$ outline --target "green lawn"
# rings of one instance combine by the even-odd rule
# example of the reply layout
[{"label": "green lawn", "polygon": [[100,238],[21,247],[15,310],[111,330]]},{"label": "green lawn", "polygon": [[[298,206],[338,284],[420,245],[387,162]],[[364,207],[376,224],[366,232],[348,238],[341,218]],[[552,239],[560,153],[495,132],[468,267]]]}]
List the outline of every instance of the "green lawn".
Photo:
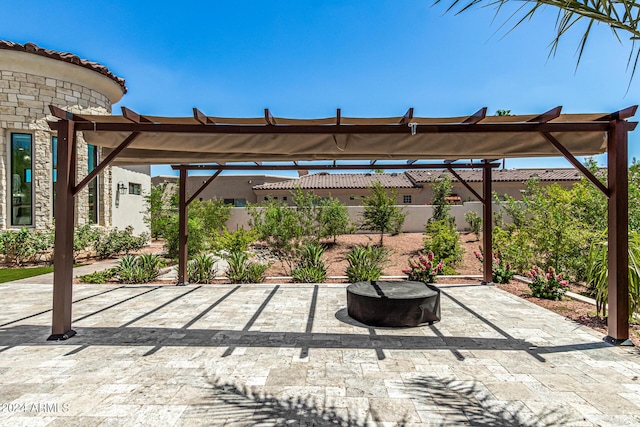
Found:
[{"label": "green lawn", "polygon": [[0,270],[0,283],[3,283],[11,281],[40,275],[52,272],[53,270],[53,266],[44,266],[42,267],[14,268],[6,268]]}]

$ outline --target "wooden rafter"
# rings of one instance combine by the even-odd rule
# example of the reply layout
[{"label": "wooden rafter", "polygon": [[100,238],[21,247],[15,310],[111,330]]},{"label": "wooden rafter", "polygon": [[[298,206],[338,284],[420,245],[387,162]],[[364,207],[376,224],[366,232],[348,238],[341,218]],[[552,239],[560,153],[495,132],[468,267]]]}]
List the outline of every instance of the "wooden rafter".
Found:
[{"label": "wooden rafter", "polygon": [[264,118],[267,125],[275,125],[277,124],[276,120],[272,115],[268,108],[265,108],[264,111]]},{"label": "wooden rafter", "polygon": [[475,124],[479,122],[485,118],[486,116],[487,111],[487,107],[483,107],[465,120],[464,119],[463,123],[468,124]]},{"label": "wooden rafter", "polygon": [[204,189],[218,176],[219,176],[222,171],[221,169],[216,171],[213,175],[206,180],[201,187],[192,194],[186,202],[186,205],[189,205],[195,198],[199,196]]},{"label": "wooden rafter", "polygon": [[148,123],[153,123],[152,121],[145,117],[135,112],[128,108],[123,106],[124,107],[121,107],[123,117],[132,122],[137,124]]},{"label": "wooden rafter", "polygon": [[412,106],[411,108],[409,108],[402,118],[399,123],[401,125],[408,125],[411,121],[413,119],[414,109]]},{"label": "wooden rafter", "polygon": [[462,178],[453,168],[450,164],[449,166],[448,164],[447,169],[455,178],[469,190],[480,202],[485,203],[485,199],[484,197],[479,195],[470,185],[467,181]]},{"label": "wooden rafter", "polygon": [[528,121],[528,122],[533,123],[546,123],[560,116],[562,110],[562,106],[558,106],[544,113],[529,120]]},{"label": "wooden rafter", "polygon": [[207,125],[214,125],[216,124],[214,120],[213,120],[198,109],[194,107],[193,110],[193,114],[195,119],[202,124]]}]

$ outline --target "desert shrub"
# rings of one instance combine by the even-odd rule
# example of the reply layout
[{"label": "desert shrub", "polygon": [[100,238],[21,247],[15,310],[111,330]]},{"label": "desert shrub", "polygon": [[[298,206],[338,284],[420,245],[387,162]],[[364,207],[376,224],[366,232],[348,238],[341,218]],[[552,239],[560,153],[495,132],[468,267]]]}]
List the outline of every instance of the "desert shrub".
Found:
[{"label": "desert shrub", "polygon": [[264,281],[265,277],[265,273],[268,266],[260,263],[250,262],[247,253],[236,251],[231,253],[226,257],[230,267],[227,271],[227,276],[231,283],[260,283]]},{"label": "desert shrub", "polygon": [[212,283],[217,273],[215,266],[216,258],[210,254],[199,254],[187,262],[187,275],[189,283]]},{"label": "desert shrub", "polygon": [[229,232],[226,228],[219,236],[217,236],[214,242],[213,248],[219,251],[235,252],[236,251],[247,251],[250,245],[258,239],[258,235],[257,231],[252,229],[245,230],[242,226],[233,232]]},{"label": "desert shrub", "polygon": [[[592,295],[596,298],[598,315],[607,316],[606,310],[608,297],[608,247],[605,233],[600,240],[592,244],[588,258],[587,283],[589,284]],[[629,264],[629,320],[632,321],[634,313],[640,314],[640,233],[633,231],[629,233],[629,246],[628,250]]]},{"label": "desert shrub", "polygon": [[[193,256],[199,254],[207,249],[207,234],[204,229],[204,222],[202,218],[194,217],[190,214],[187,222],[188,234],[188,248],[189,256]],[[164,236],[166,240],[164,247],[168,257],[174,259],[178,258],[179,246],[179,219],[177,214],[168,218]]]},{"label": "desert shrub", "polygon": [[299,253],[298,260],[295,267],[292,271],[292,275],[294,282],[305,283],[323,283],[326,279],[327,270],[322,257],[324,253],[324,247],[316,243],[312,243],[302,247]]},{"label": "desert shrub", "polygon": [[0,252],[4,257],[6,262],[21,265],[27,262],[34,262],[44,260],[50,260],[51,258],[54,237],[53,230],[43,231],[37,231],[28,229],[23,227],[19,230],[10,230],[0,231]]},{"label": "desert shrub", "polygon": [[128,229],[122,230],[114,229],[105,234],[102,234],[99,239],[95,244],[95,249],[99,258],[107,258],[121,254],[129,254],[130,252],[138,250],[144,247],[147,243],[149,238],[149,234],[143,233],[139,236],[133,235],[131,226],[126,228]]},{"label": "desert shrub", "polygon": [[382,274],[385,262],[387,262],[389,253],[386,249],[380,246],[368,246],[356,246],[346,256],[348,262],[348,266],[346,270],[346,274],[349,282],[368,281],[378,280]]},{"label": "desert shrub", "polygon": [[479,239],[479,235],[481,230],[482,222],[482,218],[474,211],[469,211],[465,213],[465,219],[469,226],[472,232],[476,235],[476,239]]},{"label": "desert shrub", "polygon": [[347,207],[337,199],[330,197],[329,199],[323,200],[319,207],[318,217],[318,221],[320,225],[320,235],[323,237],[332,237],[335,244],[338,235],[351,233],[355,230],[350,221]]},{"label": "desert shrub", "polygon": [[[160,185],[152,186],[150,193],[144,196],[147,208],[147,211],[144,216],[144,220],[149,226],[152,237],[156,239],[160,237],[164,237],[164,233],[166,229],[168,219],[177,207],[177,203],[172,210],[171,205],[172,200],[177,200],[177,195],[175,187],[167,187],[166,183]],[[168,189],[173,188],[173,190]]]},{"label": "desert shrub", "polygon": [[137,256],[131,255],[124,255],[119,259],[117,267],[117,274],[120,282],[136,284],[150,282],[154,280],[159,276],[160,270],[165,264],[163,260],[158,256],[153,254],[146,254]]},{"label": "desert shrub", "polygon": [[450,196],[453,187],[451,179],[447,176],[437,179],[432,185],[434,210],[432,219],[436,221],[453,220],[449,213],[450,207],[446,202],[446,197]]},{"label": "desert shrub", "polygon": [[[510,281],[516,273],[516,272],[512,267],[509,262],[506,261],[502,254],[498,252],[492,259],[492,281],[495,283],[505,284],[510,282]],[[484,262],[484,255],[480,252],[474,252],[475,257],[482,263]]]},{"label": "desert shrub", "polygon": [[96,246],[105,233],[103,228],[94,226],[90,224],[85,224],[74,229],[74,258],[77,258],[81,251],[85,253],[87,257],[91,256],[92,252],[96,250]]},{"label": "desert shrub", "polygon": [[446,219],[442,220],[437,220],[429,221],[426,226],[426,235],[423,242],[425,252],[433,252],[436,259],[438,259],[444,264],[444,274],[455,274],[454,267],[462,261],[464,250],[461,246],[458,232],[456,231],[454,223]]},{"label": "desert shrub", "polygon": [[434,283],[437,276],[442,272],[444,267],[441,261],[436,263],[433,252],[429,252],[427,255],[421,254],[415,259],[409,258],[408,260],[409,268],[402,271],[408,276],[408,280],[415,281],[419,281],[427,283]]},{"label": "desert shrub", "polygon": [[380,246],[383,246],[383,237],[386,232],[390,232],[395,235],[401,231],[406,215],[403,209],[395,205],[397,194],[396,190],[387,191],[378,181],[370,189],[372,195],[362,197],[363,211],[362,215],[363,219],[360,225],[360,229],[378,232],[380,233]]},{"label": "desert shrub", "polygon": [[104,284],[115,277],[117,275],[118,269],[116,268],[112,268],[102,271],[98,271],[84,275],[79,276],[78,279],[83,283],[100,284]]},{"label": "desert shrub", "polygon": [[529,285],[533,296],[535,297],[553,300],[560,300],[568,288],[568,282],[562,278],[563,274],[557,274],[554,268],[550,267],[545,271],[534,265],[527,275],[532,281]]},{"label": "desert shrub", "polygon": [[230,218],[231,210],[231,206],[224,204],[224,200],[216,198],[212,200],[195,200],[189,205],[188,212],[189,219],[194,218],[198,218],[202,220],[203,232],[207,241],[207,248],[211,242],[217,238],[218,234],[224,230],[226,221]]}]

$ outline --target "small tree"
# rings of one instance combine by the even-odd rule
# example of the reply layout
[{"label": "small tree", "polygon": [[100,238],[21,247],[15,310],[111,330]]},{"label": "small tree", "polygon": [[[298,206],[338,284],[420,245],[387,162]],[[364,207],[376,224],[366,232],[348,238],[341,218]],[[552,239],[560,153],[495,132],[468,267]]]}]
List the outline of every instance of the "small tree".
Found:
[{"label": "small tree", "polygon": [[150,193],[144,196],[147,207],[147,211],[144,216],[144,220],[150,227],[151,236],[155,239],[163,237],[163,233],[167,225],[168,218],[172,212],[168,208],[171,200],[173,197],[174,190],[169,190],[166,184],[162,184],[160,185],[152,186]]},{"label": "small tree", "polygon": [[385,232],[400,232],[406,216],[406,212],[402,209],[394,204],[397,197],[397,193],[394,189],[388,193],[384,187],[377,181],[370,189],[372,194],[361,198],[364,206],[363,217],[361,228],[365,230],[380,232],[380,246],[383,246],[383,237]]},{"label": "small tree", "polygon": [[332,197],[322,202],[319,211],[318,219],[321,229],[321,235],[324,237],[333,237],[334,244],[336,243],[337,235],[350,233],[352,229],[347,207],[337,199]]},{"label": "small tree", "polygon": [[432,219],[435,221],[450,220],[451,216],[449,215],[450,207],[446,202],[446,197],[449,197],[453,188],[451,179],[447,176],[446,176],[435,181],[432,185],[434,210]]}]

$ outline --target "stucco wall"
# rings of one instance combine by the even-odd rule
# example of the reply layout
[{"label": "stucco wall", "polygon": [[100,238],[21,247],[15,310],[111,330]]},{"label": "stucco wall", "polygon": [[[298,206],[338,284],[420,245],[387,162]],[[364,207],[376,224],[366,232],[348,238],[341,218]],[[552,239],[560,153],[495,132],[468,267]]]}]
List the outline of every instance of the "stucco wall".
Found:
[{"label": "stucco wall", "polygon": [[[149,226],[144,222],[144,216],[147,212],[147,206],[144,196],[150,194],[151,182],[150,178],[147,174],[119,167],[112,167],[112,182],[111,186],[113,195],[112,202],[112,225],[120,229],[124,229],[129,226],[133,227],[133,233],[137,235],[150,232]],[[141,184],[141,195],[129,194],[129,183]],[[124,186],[124,195],[118,190],[118,185]]]},{"label": "stucco wall", "polygon": [[[40,229],[51,226],[53,215],[53,198],[51,141],[55,133],[50,130],[46,121],[55,119],[49,115],[49,105],[52,104],[76,113],[95,114],[110,114],[112,104],[122,97],[122,88],[113,80],[99,73],[65,62],[27,52],[0,50],[0,229],[8,228],[10,221],[9,215],[10,199],[9,163],[8,158],[11,132],[28,133],[33,134],[33,207],[34,227]],[[111,170],[107,167],[99,179],[100,204],[98,211],[101,225],[109,225],[111,221],[111,202],[106,196],[110,194],[109,185]],[[79,225],[88,222],[88,190],[84,189],[76,198],[76,220]],[[77,175],[80,179],[87,174],[87,145],[79,134],[77,148]]]},{"label": "stucco wall", "polygon": [[[404,232],[424,232],[427,220],[433,216],[433,206],[429,205],[423,205],[419,206],[401,206],[407,214],[402,230]],[[482,218],[482,203],[478,202],[468,202],[461,205],[451,206],[450,213],[455,219],[456,225],[458,231],[467,231],[469,227],[464,217],[467,212],[474,211]],[[232,231],[242,227],[248,230],[250,217],[247,209],[241,208],[231,208],[231,218],[226,223],[226,227]],[[352,223],[356,224],[362,220],[361,214],[363,210],[363,206],[348,206],[348,212]],[[493,204],[493,211],[496,212],[500,208],[498,204]],[[507,223],[510,219],[505,216]]]}]

